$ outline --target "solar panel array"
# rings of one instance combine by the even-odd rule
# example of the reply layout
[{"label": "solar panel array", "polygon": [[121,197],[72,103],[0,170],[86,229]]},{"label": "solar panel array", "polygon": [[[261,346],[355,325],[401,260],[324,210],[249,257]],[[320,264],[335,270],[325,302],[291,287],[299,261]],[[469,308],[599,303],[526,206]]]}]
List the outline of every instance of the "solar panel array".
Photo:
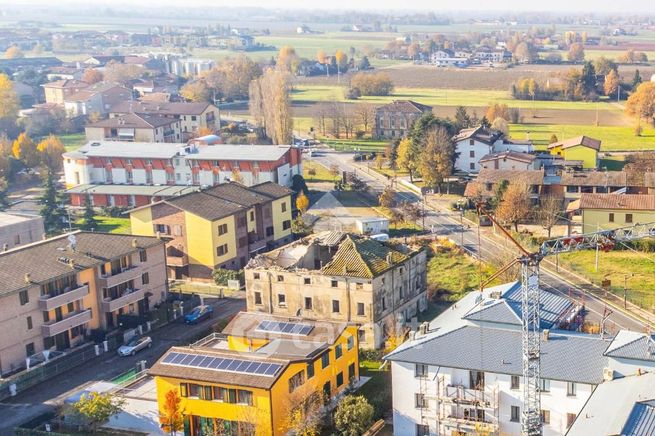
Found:
[{"label": "solar panel array", "polygon": [[279,364],[250,360],[217,357],[195,354],[171,352],[163,359],[162,363],[172,365],[210,370],[233,372],[265,376],[273,376],[284,366]]},{"label": "solar panel array", "polygon": [[279,333],[299,335],[308,335],[312,331],[313,327],[312,325],[297,323],[286,322],[270,321],[263,321],[258,325],[257,330],[261,331]]}]

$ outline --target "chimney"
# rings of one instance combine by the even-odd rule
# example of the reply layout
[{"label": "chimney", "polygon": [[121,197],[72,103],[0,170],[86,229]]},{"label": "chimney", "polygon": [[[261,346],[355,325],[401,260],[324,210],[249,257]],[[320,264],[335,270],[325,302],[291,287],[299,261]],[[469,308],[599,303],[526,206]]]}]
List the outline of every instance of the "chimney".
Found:
[{"label": "chimney", "polygon": [[156,238],[160,240],[161,240],[161,232],[157,231],[156,234]]},{"label": "chimney", "polygon": [[389,265],[393,265],[392,255],[390,251],[388,254],[387,252],[386,260]]},{"label": "chimney", "polygon": [[131,244],[133,248],[138,248],[138,242],[136,238],[133,238]]},{"label": "chimney", "polygon": [[24,280],[26,284],[30,284],[31,282],[31,275],[30,273],[26,273],[24,276]]},{"label": "chimney", "polygon": [[3,244],[3,251],[8,251],[9,248],[7,243]]},{"label": "chimney", "polygon": [[543,341],[545,342],[549,341],[549,336],[550,330],[548,329],[544,329],[543,332]]}]

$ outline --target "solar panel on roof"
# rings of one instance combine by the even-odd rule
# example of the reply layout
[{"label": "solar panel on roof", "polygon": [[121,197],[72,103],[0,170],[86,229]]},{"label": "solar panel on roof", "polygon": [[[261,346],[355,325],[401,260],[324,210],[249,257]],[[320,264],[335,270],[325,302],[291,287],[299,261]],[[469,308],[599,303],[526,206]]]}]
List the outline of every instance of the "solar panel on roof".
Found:
[{"label": "solar panel on roof", "polygon": [[178,358],[178,353],[172,352],[173,353],[169,353],[164,359],[163,362],[166,363],[171,363],[177,356]]},{"label": "solar panel on roof", "polygon": [[312,330],[314,326],[307,324],[286,322],[268,321],[261,321],[256,330],[267,332],[300,335],[308,335]]},{"label": "solar panel on roof", "polygon": [[161,361],[164,364],[180,366],[193,367],[210,370],[227,371],[266,376],[274,376],[282,367],[282,365],[241,359],[222,358],[203,355],[183,353],[171,352]]}]

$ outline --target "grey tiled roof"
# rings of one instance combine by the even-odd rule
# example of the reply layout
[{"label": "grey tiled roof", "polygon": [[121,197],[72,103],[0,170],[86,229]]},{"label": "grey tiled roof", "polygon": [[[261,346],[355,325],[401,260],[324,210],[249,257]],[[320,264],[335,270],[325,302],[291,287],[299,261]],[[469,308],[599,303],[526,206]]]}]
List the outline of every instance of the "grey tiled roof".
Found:
[{"label": "grey tiled roof", "polygon": [[636,403],[633,408],[624,427],[621,432],[621,435],[630,436],[651,436],[655,434],[655,401],[650,401],[648,402],[644,402]]},{"label": "grey tiled roof", "polygon": [[[636,359],[640,360],[655,361],[655,341],[651,338],[645,335],[641,335],[641,336],[617,347],[609,347],[605,353],[606,356],[618,358]],[[617,341],[621,338],[617,336]]]},{"label": "grey tiled roof", "polygon": [[[475,326],[463,326],[463,327],[425,341],[418,345],[403,348],[386,356],[386,360],[406,362],[515,375],[522,375],[521,340],[521,332],[516,330],[480,328]],[[608,343],[596,336],[577,334],[556,334],[551,332],[549,340],[541,342],[541,374],[543,378],[564,381],[568,381],[591,384],[600,384],[603,380],[603,369],[607,364],[607,358],[603,355]]]},{"label": "grey tiled roof", "polygon": [[233,214],[242,210],[246,210],[243,206],[208,194],[204,192],[197,192],[174,198],[170,198],[165,202],[178,208],[208,220],[213,221]]},{"label": "grey tiled roof", "polygon": [[295,193],[290,189],[284,186],[271,182],[265,182],[250,187],[250,189],[274,199],[281,198]]}]

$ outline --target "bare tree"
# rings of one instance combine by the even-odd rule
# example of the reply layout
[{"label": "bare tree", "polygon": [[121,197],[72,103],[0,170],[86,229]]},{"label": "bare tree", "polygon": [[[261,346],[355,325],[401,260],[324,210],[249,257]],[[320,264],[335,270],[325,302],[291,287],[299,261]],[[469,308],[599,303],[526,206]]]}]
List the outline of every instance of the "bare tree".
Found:
[{"label": "bare tree", "polygon": [[561,211],[562,205],[562,199],[554,195],[549,195],[542,197],[540,206],[536,212],[536,218],[539,223],[548,233],[548,237],[550,238],[552,229],[557,223],[559,218],[558,216]]},{"label": "bare tree", "polygon": [[274,144],[290,144],[292,141],[292,130],[293,124],[289,94],[289,87],[288,74],[279,70],[268,69],[264,75],[252,82],[249,93],[251,97],[254,97],[255,101],[251,103],[251,113],[255,119],[261,124],[257,125]]},{"label": "bare tree", "polygon": [[357,120],[362,127],[365,134],[369,133],[374,123],[375,115],[375,107],[370,104],[358,104],[355,109]]}]

